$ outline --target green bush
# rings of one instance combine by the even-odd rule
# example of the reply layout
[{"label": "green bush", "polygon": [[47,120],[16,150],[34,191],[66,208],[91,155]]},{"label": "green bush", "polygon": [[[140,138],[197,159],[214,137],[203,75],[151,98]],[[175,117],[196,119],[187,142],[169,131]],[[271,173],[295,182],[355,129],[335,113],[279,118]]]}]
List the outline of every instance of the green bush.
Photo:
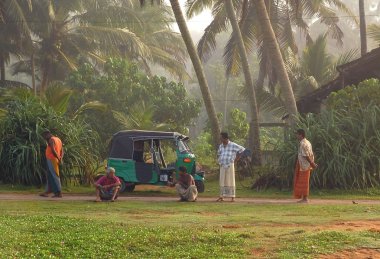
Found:
[{"label": "green bush", "polygon": [[[317,162],[319,166],[311,175],[311,185],[320,188],[342,188],[346,189],[355,188],[380,187],[380,159],[379,155],[380,149],[380,81],[376,79],[370,79],[362,82],[356,86],[350,86],[330,95],[327,100],[327,108],[320,114],[310,114],[300,119],[296,127],[306,129],[307,137],[312,143]],[[298,144],[294,136],[290,136],[289,140],[280,148],[281,156],[279,169],[282,173],[283,180],[289,187],[292,183]]]},{"label": "green bush", "polygon": [[41,137],[41,133],[47,129],[51,130],[53,134],[61,138],[64,145],[65,153],[63,166],[61,168],[61,177],[64,181],[70,179],[75,179],[82,183],[89,181],[97,163],[98,153],[97,149],[98,139],[97,133],[91,130],[86,124],[79,120],[74,120],[58,115],[52,108],[47,106],[37,98],[32,96],[25,96],[21,98],[15,98],[6,104],[5,109],[7,112],[0,122],[0,181],[6,183],[32,185],[40,185],[44,180],[46,169],[45,152],[46,144],[45,140]]},{"label": "green bush", "polygon": [[[312,143],[317,162],[319,167],[311,173],[311,185],[318,188],[342,188],[346,189],[355,188],[380,187],[380,159],[379,155],[380,149],[380,107],[371,103],[369,106],[352,111],[348,114],[339,110],[327,110],[318,115],[310,114],[300,119],[296,127],[306,129],[307,138]],[[283,174],[285,183],[290,186],[293,180],[294,164],[296,157],[298,144],[293,135],[280,149],[281,156],[279,169]]]}]

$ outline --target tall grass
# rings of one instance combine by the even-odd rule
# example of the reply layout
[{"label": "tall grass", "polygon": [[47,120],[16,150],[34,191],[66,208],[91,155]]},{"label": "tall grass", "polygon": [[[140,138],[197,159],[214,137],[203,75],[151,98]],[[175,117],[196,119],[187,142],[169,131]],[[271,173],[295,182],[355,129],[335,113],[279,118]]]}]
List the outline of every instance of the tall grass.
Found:
[{"label": "tall grass", "polygon": [[[310,114],[299,119],[297,127],[305,129],[307,133],[307,138],[312,143],[317,162],[319,167],[311,173],[311,185],[320,188],[327,188],[360,189],[370,187],[380,187],[380,107],[371,103],[368,106],[348,112],[340,110],[325,110],[321,114],[317,115]],[[292,135],[289,140],[280,149],[282,155],[280,161],[280,170],[282,174],[284,182],[288,185],[292,184],[294,169],[294,164],[297,153],[298,143]]]},{"label": "tall grass", "polygon": [[61,168],[61,177],[63,181],[73,178],[79,182],[88,182],[92,173],[95,169],[97,163],[98,151],[97,147],[98,139],[97,133],[92,131],[86,124],[79,120],[72,120],[59,115],[51,108],[42,103],[39,99],[31,96],[24,96],[7,102],[5,108],[8,112],[0,121],[0,181],[5,183],[33,185],[39,185],[43,183],[46,175],[46,168],[45,154],[46,142],[41,136],[42,132],[47,129],[51,130],[53,134],[61,138],[64,145],[65,153],[64,162]]}]

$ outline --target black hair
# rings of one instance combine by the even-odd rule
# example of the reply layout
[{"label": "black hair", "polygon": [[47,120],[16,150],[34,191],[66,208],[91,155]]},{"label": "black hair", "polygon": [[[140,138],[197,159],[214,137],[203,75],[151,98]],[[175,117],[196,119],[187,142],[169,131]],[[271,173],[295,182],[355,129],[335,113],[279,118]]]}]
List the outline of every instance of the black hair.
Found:
[{"label": "black hair", "polygon": [[46,130],[42,132],[42,136],[45,136],[52,133],[48,130]]},{"label": "black hair", "polygon": [[187,171],[186,167],[182,166],[180,166],[179,169],[179,171],[186,173],[187,173]]},{"label": "black hair", "polygon": [[228,133],[226,132],[221,132],[220,134],[223,139],[229,139]]},{"label": "black hair", "polygon": [[298,129],[296,132],[297,134],[302,136],[305,137],[305,130],[301,129]]}]

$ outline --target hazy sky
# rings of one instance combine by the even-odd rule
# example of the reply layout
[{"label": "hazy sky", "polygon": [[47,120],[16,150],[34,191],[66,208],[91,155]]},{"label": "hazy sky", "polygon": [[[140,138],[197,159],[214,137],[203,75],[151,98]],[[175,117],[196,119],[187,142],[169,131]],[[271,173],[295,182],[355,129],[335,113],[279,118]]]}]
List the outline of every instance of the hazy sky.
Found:
[{"label": "hazy sky", "polygon": [[[211,11],[209,10],[203,12],[197,16],[187,21],[187,24],[190,31],[197,32],[202,32],[206,26],[208,26],[212,20]],[[185,16],[185,4],[186,0],[179,0],[182,10]],[[177,31],[179,31],[177,26],[176,24],[172,27]],[[170,5],[169,0],[164,0],[166,1],[168,5]]]}]

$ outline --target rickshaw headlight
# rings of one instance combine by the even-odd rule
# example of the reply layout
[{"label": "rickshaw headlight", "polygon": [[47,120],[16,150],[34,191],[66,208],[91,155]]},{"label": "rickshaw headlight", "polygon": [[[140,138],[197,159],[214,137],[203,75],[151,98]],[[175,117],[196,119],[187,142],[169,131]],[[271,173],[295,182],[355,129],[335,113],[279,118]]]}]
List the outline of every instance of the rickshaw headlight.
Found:
[{"label": "rickshaw headlight", "polygon": [[190,163],[192,160],[189,158],[184,158],[183,161],[185,163]]}]

